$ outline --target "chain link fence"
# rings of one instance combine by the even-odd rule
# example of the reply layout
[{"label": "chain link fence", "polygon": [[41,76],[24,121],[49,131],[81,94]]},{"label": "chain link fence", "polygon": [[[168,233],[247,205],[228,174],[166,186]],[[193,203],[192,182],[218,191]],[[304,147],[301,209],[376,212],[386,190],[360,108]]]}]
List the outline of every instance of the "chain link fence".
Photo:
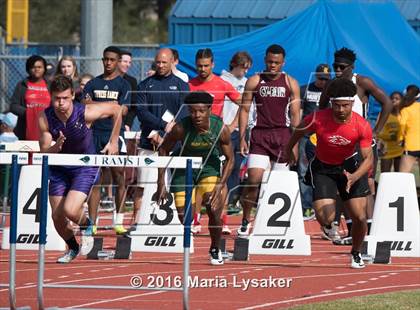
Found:
[{"label": "chain link fence", "polygon": [[[53,73],[55,72],[55,68],[60,58],[65,55],[72,56],[75,60],[78,68],[79,76],[85,73],[89,73],[96,76],[102,72],[102,64],[101,60],[102,54],[97,57],[85,57],[80,55],[80,45],[34,43],[30,43],[26,45],[18,44],[5,44],[4,38],[0,38],[0,112],[8,111],[11,97],[18,82],[27,77],[25,66],[26,61],[29,56],[37,54],[43,56],[47,62],[54,66]],[[147,72],[150,68],[159,45],[129,44],[117,44],[122,50],[126,50],[132,52],[132,65],[128,73],[139,81],[145,78]]]}]

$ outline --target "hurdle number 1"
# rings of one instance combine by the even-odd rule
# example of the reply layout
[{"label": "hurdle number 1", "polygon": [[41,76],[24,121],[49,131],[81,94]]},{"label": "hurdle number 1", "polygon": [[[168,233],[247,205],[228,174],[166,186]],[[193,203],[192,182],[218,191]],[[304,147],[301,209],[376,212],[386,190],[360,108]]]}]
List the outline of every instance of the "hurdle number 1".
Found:
[{"label": "hurdle number 1", "polygon": [[404,197],[397,197],[399,198],[395,201],[391,203],[389,203],[389,207],[392,208],[396,208],[397,210],[397,231],[404,231]]},{"label": "hurdle number 1", "polygon": [[[30,197],[23,207],[23,214],[31,215],[35,215],[35,222],[38,223],[40,222],[40,205],[41,203],[40,198],[41,188],[36,188],[35,190]],[[35,199],[36,197],[36,200],[35,209],[30,209],[30,207]]]}]

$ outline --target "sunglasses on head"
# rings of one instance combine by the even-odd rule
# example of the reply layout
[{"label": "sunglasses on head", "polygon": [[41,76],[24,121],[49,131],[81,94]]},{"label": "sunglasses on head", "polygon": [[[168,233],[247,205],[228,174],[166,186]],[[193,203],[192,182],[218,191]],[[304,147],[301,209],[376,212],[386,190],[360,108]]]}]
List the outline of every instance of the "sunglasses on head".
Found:
[{"label": "sunglasses on head", "polygon": [[340,69],[342,71],[346,69],[346,68],[350,66],[351,65],[342,64],[338,64],[334,63],[333,66],[334,70]]}]

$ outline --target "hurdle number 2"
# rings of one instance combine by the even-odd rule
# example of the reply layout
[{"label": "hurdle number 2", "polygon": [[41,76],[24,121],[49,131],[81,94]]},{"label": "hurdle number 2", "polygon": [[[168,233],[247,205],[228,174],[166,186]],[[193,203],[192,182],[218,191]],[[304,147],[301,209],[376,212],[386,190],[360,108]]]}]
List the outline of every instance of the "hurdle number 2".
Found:
[{"label": "hurdle number 2", "polygon": [[284,203],[283,207],[272,215],[269,219],[267,225],[267,226],[276,227],[290,227],[290,221],[279,221],[278,219],[286,213],[288,212],[291,206],[291,200],[289,196],[287,194],[283,193],[275,193],[270,196],[268,200],[268,204],[275,204],[276,199],[282,199]]},{"label": "hurdle number 2", "polygon": [[[40,198],[41,188],[36,188],[35,190],[30,197],[23,207],[23,214],[31,215],[35,215],[35,222],[38,223],[40,222],[40,202],[41,204]],[[31,209],[30,207],[35,199],[36,197],[36,200],[35,209]]]},{"label": "hurdle number 2", "polygon": [[391,203],[389,203],[389,207],[392,208],[396,208],[397,210],[397,231],[404,231],[404,197],[397,197],[399,198],[395,201]]}]

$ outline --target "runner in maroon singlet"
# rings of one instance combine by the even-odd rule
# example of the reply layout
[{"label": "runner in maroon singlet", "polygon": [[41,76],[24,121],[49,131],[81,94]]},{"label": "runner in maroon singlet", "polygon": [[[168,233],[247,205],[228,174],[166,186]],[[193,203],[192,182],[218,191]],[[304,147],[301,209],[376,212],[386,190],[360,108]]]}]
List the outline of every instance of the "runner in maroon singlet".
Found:
[{"label": "runner in maroon singlet", "polygon": [[252,76],[245,85],[239,119],[240,137],[241,137],[240,148],[243,155],[248,152],[248,146],[245,138],[245,134],[248,124],[249,109],[254,98],[256,103],[257,117],[256,126],[252,129],[250,143],[250,147],[248,159],[248,184],[241,196],[241,204],[243,208],[243,217],[242,224],[238,231],[239,236],[248,236],[250,228],[250,212],[256,202],[260,185],[262,181],[265,170],[272,169],[288,169],[285,154],[285,148],[289,141],[292,127],[295,128],[300,122],[300,91],[298,83],[295,79],[282,71],[285,55],[284,49],[278,45],[271,45],[266,51],[265,61],[266,67],[265,72]]}]

